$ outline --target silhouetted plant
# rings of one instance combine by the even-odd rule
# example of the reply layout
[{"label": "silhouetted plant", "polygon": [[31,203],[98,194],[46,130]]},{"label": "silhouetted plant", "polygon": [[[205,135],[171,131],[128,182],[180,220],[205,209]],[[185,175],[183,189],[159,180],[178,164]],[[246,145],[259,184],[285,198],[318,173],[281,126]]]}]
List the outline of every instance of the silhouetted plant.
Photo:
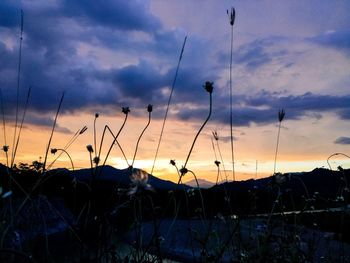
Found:
[{"label": "silhouetted plant", "polygon": [[141,133],[137,141],[134,154],[132,162],[131,167],[133,167],[137,152],[139,143],[141,138],[146,130],[150,124],[151,120],[151,115],[153,108],[153,107],[150,103],[147,107],[148,115],[149,115],[148,117],[148,121],[145,127]]},{"label": "silhouetted plant", "polygon": [[215,182],[216,186],[218,183],[220,172],[220,161],[217,160],[214,162],[217,167],[217,171],[216,184]]},{"label": "silhouetted plant", "polygon": [[327,163],[329,167],[330,170],[332,170],[332,168],[329,161],[332,157],[337,156],[343,156],[350,159],[350,156],[346,154],[339,152],[335,153],[334,153],[330,155],[327,159]]},{"label": "silhouetted plant", "polygon": [[4,140],[4,144],[2,148],[3,152],[4,151],[6,159],[6,164],[8,168],[9,166],[8,154],[9,146],[7,144],[6,130],[6,126],[5,115],[4,108],[3,97],[1,87],[0,90],[0,98],[1,108],[2,118],[3,130]]},{"label": "silhouetted plant", "polygon": [[51,148],[51,154],[55,155],[57,152],[58,151],[64,152],[68,157],[71,163],[72,169],[74,172],[74,164],[72,159],[70,155],[65,149],[55,148]]},{"label": "silhouetted plant", "polygon": [[51,134],[48,143],[45,155],[43,165],[43,174],[45,171],[46,165],[48,153],[50,148],[51,142],[54,132],[56,125],[59,112],[62,105],[62,104],[64,97],[64,91],[63,93],[60,100],[57,111],[55,117],[53,125],[51,132]]},{"label": "silhouetted plant", "polygon": [[284,109],[280,109],[282,110],[279,110],[278,114],[278,118],[279,122],[278,131],[276,147],[275,156],[274,165],[274,169],[273,174],[275,174],[276,170],[277,154],[278,153],[279,141],[280,136],[281,124],[285,116],[285,112]]},{"label": "silhouetted plant", "polygon": [[29,87],[26,100],[24,109],[22,118],[19,129],[17,138],[16,143],[14,146],[13,154],[12,155],[11,166],[12,168],[15,160],[15,159],[19,143],[22,130],[24,122],[25,117],[27,110],[28,105],[31,92],[31,87]]},{"label": "silhouetted plant", "polygon": [[172,85],[171,90],[167,104],[167,106],[163,121],[160,136],[157,147],[151,171],[151,174],[153,174],[153,172],[158,154],[164,131],[165,125],[172,97],[172,96],[177,78],[179,69],[186,43],[187,37],[188,36],[186,36],[183,43],[177,66],[174,78]]},{"label": "silhouetted plant", "polygon": [[[94,148],[97,149],[96,138],[97,134],[96,133],[96,121],[99,116],[99,113],[95,113],[94,124],[93,123],[94,131]],[[97,156],[95,156],[94,160],[94,161],[96,164],[97,166],[98,164],[99,158],[97,159],[95,159]]]},{"label": "silhouetted plant", "polygon": [[217,132],[218,131],[213,131],[212,133],[214,138],[216,142],[217,147],[220,157],[224,172],[226,181],[227,181],[228,177],[227,179],[226,169],[224,163],[224,162],[220,148],[219,143],[219,136]]},{"label": "silhouetted plant", "polygon": [[233,135],[233,103],[232,98],[233,94],[232,89],[232,71],[233,51],[233,27],[235,20],[235,8],[231,7],[230,13],[227,9],[227,14],[229,18],[229,22],[231,27],[231,32],[230,51],[230,78],[229,82],[230,90],[230,135],[231,147],[232,167],[232,173],[233,181],[235,181],[235,166],[234,153],[233,144],[234,140]]},{"label": "silhouetted plant", "polygon": [[[19,54],[18,63],[17,80],[16,99],[16,107],[15,122],[15,126],[13,140],[13,145],[14,147],[15,143],[17,135],[19,108],[19,97],[20,81],[21,67],[22,55],[22,51],[23,31],[24,22],[23,15],[23,10],[21,10],[21,21],[20,40]],[[14,163],[15,152],[13,148],[12,154],[11,165],[11,169]]]},{"label": "silhouetted plant", "polygon": [[206,119],[198,131],[192,143],[191,147],[189,151],[184,165],[179,171],[180,171],[180,175],[179,182],[180,182],[182,178],[188,171],[186,168],[186,166],[188,162],[192,152],[194,146],[199,135],[206,124],[209,120],[211,116],[212,110],[212,98],[213,86],[213,82],[206,81],[204,85],[203,86],[205,89],[209,94],[210,101],[209,102],[209,113]]},{"label": "silhouetted plant", "polygon": [[84,133],[87,129],[87,127],[85,126],[82,128],[77,130],[77,131],[72,137],[66,144],[63,148],[64,151],[60,151],[60,152],[56,158],[47,166],[47,170],[49,170],[53,165],[60,157],[64,152],[68,152],[68,148],[75,142],[78,137]]},{"label": "silhouetted plant", "polygon": [[101,169],[100,170],[100,175],[102,172],[102,170],[105,165],[110,153],[114,145],[116,142],[122,152],[125,159],[128,165],[128,163],[127,158],[126,158],[123,150],[117,139],[121,132],[124,127],[128,117],[128,115],[130,111],[129,107],[122,107],[122,112],[125,116],[124,120],[117,134],[117,135],[114,136],[114,135],[110,128],[106,125],[102,134],[102,136],[99,149],[98,157],[100,158],[101,151],[105,135],[106,130],[109,130],[113,137],[113,140],[110,146],[106,155]]}]

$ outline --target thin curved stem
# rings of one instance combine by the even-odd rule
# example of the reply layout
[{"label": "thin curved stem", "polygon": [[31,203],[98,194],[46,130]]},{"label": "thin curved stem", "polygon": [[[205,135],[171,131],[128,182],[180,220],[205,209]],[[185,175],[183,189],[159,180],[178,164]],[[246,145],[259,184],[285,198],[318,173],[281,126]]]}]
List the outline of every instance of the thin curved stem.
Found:
[{"label": "thin curved stem", "polygon": [[194,172],[190,170],[187,171],[189,172],[193,175],[196,182],[197,186],[200,196],[201,202],[203,212],[203,216],[205,220],[206,218],[206,213],[204,203],[204,199],[202,194],[201,189],[198,182],[197,178]]},{"label": "thin curved stem", "polygon": [[334,156],[341,155],[346,157],[350,159],[350,156],[347,155],[343,153],[339,152],[337,153],[335,153],[331,155],[327,158],[327,163],[331,171],[332,169],[332,168],[329,162],[330,158]]},{"label": "thin curved stem", "polygon": [[97,149],[96,138],[97,134],[96,133],[96,124],[97,116],[99,115],[95,115],[93,127],[94,129],[94,149],[96,150]]},{"label": "thin curved stem", "polygon": [[[1,105],[2,119],[3,123],[4,137],[4,146],[7,147],[7,141],[6,132],[6,128],[5,115],[4,110],[3,97],[1,87],[0,90],[0,101]],[[7,150],[3,150],[5,151],[6,159],[6,163],[7,167],[9,167],[8,152]]]},{"label": "thin curved stem", "polygon": [[132,162],[131,167],[133,167],[137,152],[139,143],[141,138],[146,130],[150,124],[151,120],[151,112],[149,112],[149,116],[148,121],[145,127],[139,137],[137,142],[133,158]]},{"label": "thin curved stem", "polygon": [[[77,131],[72,137],[66,144],[63,149],[66,151],[67,151],[70,146],[74,143],[77,138],[87,130],[87,127],[85,126],[82,128],[77,130]],[[62,150],[57,157],[48,165],[47,169],[48,171],[59,158],[63,153]]]},{"label": "thin curved stem", "polygon": [[275,153],[274,168],[273,174],[275,174],[276,170],[277,156],[279,144],[280,131],[281,127],[281,122],[279,122],[278,133],[277,137],[277,141]]},{"label": "thin curved stem", "polygon": [[220,176],[220,169],[218,164],[217,166],[217,172],[216,185],[218,184],[219,174]]},{"label": "thin curved stem", "polygon": [[228,180],[228,178],[226,172],[226,168],[225,167],[223,158],[221,152],[218,141],[217,139],[216,143],[217,141],[217,146],[220,157],[223,167],[226,180],[227,182]]},{"label": "thin curved stem", "polygon": [[29,99],[31,92],[31,87],[29,87],[26,100],[25,106],[21,122],[19,129],[18,135],[17,139],[16,144],[14,147],[13,153],[13,157],[11,162],[11,166],[12,168],[15,160],[15,159],[19,143],[24,121],[28,105],[29,101]]},{"label": "thin curved stem", "polygon": [[[116,136],[114,136],[114,139],[110,146],[110,147],[104,160],[103,165],[104,166],[107,160],[112,148],[114,143],[116,143],[117,142],[119,146],[121,148],[118,142],[117,141],[117,139],[121,132],[124,127],[128,117],[128,113],[126,113],[125,116],[124,121],[118,132]],[[103,133],[101,141],[99,150],[98,157],[100,157],[101,150],[104,138],[106,126],[113,135],[113,133],[112,132],[107,125],[106,125]],[[124,156],[125,158],[125,155]]]},{"label": "thin curved stem", "polygon": [[66,154],[70,160],[73,172],[75,170],[73,162],[71,157],[68,152],[64,149],[56,149],[59,150]]},{"label": "thin curved stem", "polygon": [[164,132],[165,124],[167,117],[169,109],[172,96],[177,78],[178,73],[184,50],[187,38],[187,35],[184,40],[181,52],[179,58],[172,86],[168,101],[167,106],[167,107],[163,121],[162,127],[159,140],[158,143],[155,156],[152,167],[151,172],[152,175],[153,173],[153,172],[158,154],[162,138]]},{"label": "thin curved stem", "polygon": [[[21,10],[21,23],[20,42],[19,53],[17,78],[17,82],[16,101],[16,108],[15,123],[15,127],[13,139],[13,145],[14,147],[17,135],[18,118],[19,110],[19,93],[20,83],[21,63],[22,51],[23,31],[23,23],[24,25],[23,18],[23,10]],[[12,169],[12,164],[14,163],[15,153],[14,149],[12,152],[11,167]]]},{"label": "thin curved stem", "polygon": [[231,24],[231,32],[230,51],[230,78],[229,82],[230,88],[230,135],[231,149],[232,169],[232,176],[234,182],[235,180],[235,166],[234,151],[234,147],[233,128],[233,102],[232,98],[233,94],[232,89],[232,71],[233,51],[233,24]]},{"label": "thin curved stem", "polygon": [[58,116],[64,97],[64,91],[60,100],[59,104],[54,121],[51,133],[47,147],[45,155],[45,157],[43,165],[43,174],[45,171],[48,153],[53,135],[57,121]]},{"label": "thin curved stem", "polygon": [[210,105],[209,112],[208,116],[205,121],[200,128],[195,137],[192,144],[189,152],[186,159],[185,163],[183,167],[186,168],[186,166],[190,157],[191,154],[196,141],[199,135],[206,124],[209,120],[211,116],[212,110],[212,93],[210,93]]}]

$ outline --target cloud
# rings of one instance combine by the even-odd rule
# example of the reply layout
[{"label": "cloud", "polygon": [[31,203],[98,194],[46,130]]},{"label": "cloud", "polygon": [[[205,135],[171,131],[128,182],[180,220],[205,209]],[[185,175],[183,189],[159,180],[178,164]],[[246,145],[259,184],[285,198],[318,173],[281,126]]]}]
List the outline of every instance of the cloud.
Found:
[{"label": "cloud", "polygon": [[[21,6],[13,2],[6,0],[0,3],[0,18],[0,33],[7,31],[0,40],[0,61],[7,61],[0,64],[0,80],[6,112],[10,116],[14,116],[17,81],[18,53],[19,9],[23,6],[25,19],[20,85],[20,102],[21,106],[28,87],[33,86],[29,106],[30,111],[38,113],[53,113],[57,108],[60,97],[64,90],[66,95],[62,107],[62,112],[86,111],[100,107],[109,108],[124,106],[141,109],[151,102],[155,107],[155,117],[164,116],[156,110],[165,110],[185,32],[179,28],[166,29],[159,19],[150,11],[150,1],[117,1],[107,0],[97,4],[94,0],[82,1],[39,1]],[[237,86],[246,85],[248,89],[235,92],[233,99],[234,113],[234,126],[248,126],[255,123],[260,125],[275,122],[279,108],[283,108],[287,111],[286,119],[297,119],[317,113],[320,119],[321,113],[329,111],[336,112],[341,119],[350,119],[350,96],[321,95],[309,92],[297,95],[295,91],[283,92],[273,92],[280,83],[261,83],[283,68],[293,77],[284,81],[280,89],[293,86],[294,76],[300,74],[300,57],[294,56],[296,52],[302,53],[304,49],[299,46],[291,48],[296,42],[290,37],[268,36],[261,38],[253,38],[235,48],[233,57],[236,71],[234,81]],[[227,70],[229,53],[221,52],[217,53],[218,47],[214,46],[209,39],[194,34],[188,38],[174,91],[171,108],[174,117],[184,120],[202,120],[207,116],[208,106],[208,97],[202,86],[205,81],[214,81],[215,88],[213,96],[213,120],[223,123],[229,123],[229,103],[228,92],[222,83],[227,83]],[[347,49],[349,48],[349,31],[337,31],[305,40],[309,42]],[[280,74],[272,80],[283,79],[286,75]],[[270,84],[269,91],[262,88]],[[305,91],[314,89],[311,85]]]},{"label": "cloud", "polygon": [[[345,118],[344,112],[350,112],[350,96],[342,96],[320,95],[314,94],[309,92],[301,95],[286,95],[281,93],[263,90],[251,95],[242,94],[234,96],[233,107],[233,122],[235,126],[249,126],[253,123],[260,125],[271,123],[276,123],[278,120],[278,111],[283,108],[286,112],[285,120],[298,120],[304,117],[310,117],[319,119],[322,117],[322,113],[331,112],[337,113],[339,118]],[[212,121],[228,124],[230,123],[229,113],[230,111],[227,97],[215,97],[216,95],[214,91],[214,100]],[[200,120],[205,119],[209,107],[197,103],[196,107],[192,104],[181,104],[181,112],[177,113],[177,117],[183,120],[194,119]]]},{"label": "cloud", "polygon": [[92,0],[81,1],[75,0],[65,0],[63,4],[64,13],[68,16],[76,18],[79,17],[87,24],[91,26],[95,24],[101,26],[107,26],[113,28],[117,28],[125,30],[131,30],[146,31],[150,32],[159,29],[161,26],[160,20],[150,13],[149,6],[150,5],[149,1],[123,1],[107,0],[100,2]]},{"label": "cloud", "polygon": [[[233,65],[239,65],[244,66],[247,70],[253,72],[258,69],[266,65],[268,65],[276,61],[279,62],[287,58],[290,53],[285,46],[285,43],[290,42],[295,40],[284,37],[280,36],[268,36],[270,37],[259,38],[249,42],[242,44],[233,50]],[[230,55],[228,52],[223,52],[221,51],[216,54],[217,59],[219,63],[228,63]],[[293,65],[293,62],[287,61],[283,67],[289,67]]]},{"label": "cloud", "polygon": [[317,44],[320,45],[336,49],[346,51],[349,55],[350,49],[350,30],[343,30],[339,31],[332,31],[319,35],[309,38],[307,40]]},{"label": "cloud", "polygon": [[350,144],[350,137],[341,137],[337,138],[334,142],[335,144],[339,144],[348,145]]}]

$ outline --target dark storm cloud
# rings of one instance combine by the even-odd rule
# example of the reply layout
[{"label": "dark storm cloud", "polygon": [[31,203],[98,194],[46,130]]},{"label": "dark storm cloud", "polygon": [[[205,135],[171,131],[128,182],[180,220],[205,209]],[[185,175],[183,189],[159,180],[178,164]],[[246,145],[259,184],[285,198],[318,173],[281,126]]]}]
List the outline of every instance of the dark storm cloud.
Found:
[{"label": "dark storm cloud", "polygon": [[[171,44],[163,48],[167,51],[176,45],[172,33],[155,32],[162,26],[157,18],[149,13],[147,1],[105,1],[97,3],[96,1],[66,1],[57,3],[61,5],[40,9],[36,9],[31,6],[24,10],[24,33],[22,54],[20,98],[28,87],[32,85],[32,95],[29,107],[41,112],[52,111],[57,107],[56,103],[64,90],[66,94],[64,102],[64,109],[70,111],[96,105],[106,105],[118,103],[117,96],[125,94],[142,96],[148,100],[150,92],[146,90],[158,89],[157,80],[164,77],[155,71],[150,63],[142,69],[146,62],[130,68],[112,69],[116,76],[111,76],[110,72],[94,66],[85,62],[86,57],[82,57],[78,54],[79,42],[83,41],[102,48],[106,46],[106,42],[111,43],[119,42],[116,51],[126,49],[140,54],[149,47],[141,41],[138,42],[128,37],[133,31],[150,33],[154,32],[154,38],[158,40],[163,39],[163,44],[170,40]],[[14,110],[15,98],[19,47],[17,42],[13,48],[9,48],[0,40],[0,59],[8,63],[1,63],[0,70],[0,82],[6,107],[9,113]],[[0,16],[0,29],[12,28],[13,34],[19,43],[18,35],[20,24],[20,6],[10,1],[2,1],[0,5],[0,14],[7,14]],[[152,40],[153,50],[162,50],[161,44],[155,45]],[[116,86],[115,79],[120,83],[120,87]],[[141,68],[140,72],[135,67]],[[106,80],[101,76],[107,76]]]},{"label": "dark storm cloud", "polygon": [[348,54],[350,51],[350,30],[345,30],[341,31],[336,31],[330,32],[310,38],[306,39],[314,43],[325,46],[329,47],[346,51]]},{"label": "dark storm cloud", "polygon": [[148,9],[148,1],[123,1],[107,0],[103,1],[87,0],[83,1],[75,0],[65,0],[63,6],[64,13],[68,16],[74,17],[75,20],[78,17],[83,19],[89,25],[94,24],[127,30],[153,31],[160,28],[161,24],[159,20],[150,13]]},{"label": "dark storm cloud", "polygon": [[[287,50],[283,48],[277,47],[277,44],[287,40],[285,37],[275,36],[270,36],[270,37],[258,39],[241,45],[233,51],[233,63],[236,65],[241,65],[245,67],[248,71],[254,71],[263,66],[269,64],[274,61],[280,61],[289,54]],[[229,53],[219,52],[218,51],[217,56],[219,63],[228,63]],[[285,67],[290,67],[294,63],[290,62],[285,63]]]},{"label": "dark storm cloud", "polygon": [[350,144],[350,137],[341,137],[337,138],[334,142],[335,144],[339,144],[348,145]]},{"label": "dark storm cloud", "polygon": [[[24,9],[24,34],[22,55],[20,97],[22,106],[28,86],[32,86],[32,94],[29,106],[32,111],[38,113],[54,113],[64,90],[66,92],[61,111],[66,114],[76,111],[108,106],[112,107],[129,106],[140,110],[150,103],[154,105],[156,110],[165,108],[168,98],[164,90],[171,87],[176,69],[176,65],[181,48],[184,34],[176,30],[164,30],[159,20],[150,13],[147,1],[66,1],[46,7]],[[209,100],[203,87],[204,81],[214,81],[214,86],[222,76],[221,70],[227,65],[229,54],[220,53],[218,61],[213,61],[211,54],[217,50],[207,41],[195,36],[189,36],[175,87],[171,106],[180,112],[174,117],[184,120],[192,119],[203,120],[207,117]],[[239,126],[248,126],[253,123],[260,124],[277,122],[277,113],[280,108],[286,109],[286,119],[298,119],[311,114],[333,111],[341,118],[350,119],[350,103],[349,96],[342,97],[311,94],[291,95],[262,91],[255,94],[234,94],[234,125]],[[7,43],[5,38],[0,38],[0,61],[7,61],[0,64],[0,86],[2,90],[6,112],[9,116],[13,116],[16,102],[17,73],[19,44],[20,8],[14,1],[0,1],[0,32],[10,33],[17,42],[12,46]],[[253,72],[261,67],[277,61],[289,68],[294,61],[288,61],[289,51],[279,47],[279,43],[286,42],[284,37],[269,37],[244,44],[235,49],[233,58],[235,64],[245,67],[248,72]],[[99,54],[81,53],[81,43],[100,49],[105,49],[133,57],[133,64],[103,67],[92,58]],[[215,87],[213,97],[213,121],[229,123],[229,98]],[[348,32],[337,35],[328,34],[326,38],[316,38],[310,40],[316,43],[348,48]],[[51,126],[50,122],[39,118],[37,124]],[[27,120],[35,125],[35,118]],[[164,116],[156,112],[154,116]]]},{"label": "dark storm cloud", "polygon": [[[322,113],[331,112],[335,112],[341,118],[350,117],[344,113],[350,113],[350,96],[341,96],[319,95],[308,93],[300,95],[289,95],[287,96],[280,93],[263,90],[253,95],[235,95],[233,102],[233,121],[236,126],[249,126],[254,123],[259,125],[278,122],[278,111],[283,108],[286,112],[285,120],[297,120],[303,117],[309,117],[318,119],[322,118]],[[230,124],[229,111],[230,113],[228,97],[221,97],[214,92],[212,121]],[[178,117],[184,120],[191,119],[205,119],[208,110],[208,106],[204,106],[193,108],[193,105],[190,106],[182,105],[182,112],[178,114]]]},{"label": "dark storm cloud", "polygon": [[140,100],[145,102],[154,100],[154,98],[162,87],[171,83],[150,63],[142,60],[138,65],[133,65],[125,67],[115,71],[115,74],[113,74],[113,79],[115,83],[120,89],[121,95],[127,97],[136,98]]},{"label": "dark storm cloud", "polygon": [[341,109],[338,113],[341,119],[346,120],[350,120],[350,107],[349,107],[345,109]]}]

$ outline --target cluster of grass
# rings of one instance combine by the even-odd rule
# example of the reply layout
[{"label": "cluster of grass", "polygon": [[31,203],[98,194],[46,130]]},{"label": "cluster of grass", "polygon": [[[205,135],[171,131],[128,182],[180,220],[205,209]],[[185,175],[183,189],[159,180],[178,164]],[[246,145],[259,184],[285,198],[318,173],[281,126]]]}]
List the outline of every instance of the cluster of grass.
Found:
[{"label": "cluster of grass", "polygon": [[[137,139],[133,158],[130,164],[118,139],[127,121],[130,111],[129,107],[123,107],[124,120],[116,133],[106,124],[98,144],[96,125],[99,114],[95,113],[94,122],[93,143],[86,146],[90,161],[89,176],[74,170],[74,162],[69,153],[69,147],[87,130],[86,126],[78,130],[63,148],[50,148],[64,95],[60,99],[43,161],[35,161],[30,165],[21,163],[16,165],[15,160],[30,95],[29,90],[21,121],[19,121],[18,88],[16,118],[12,150],[6,143],[6,127],[3,107],[4,144],[3,149],[7,163],[1,167],[0,250],[0,262],[165,262],[167,258],[190,262],[335,262],[350,262],[348,241],[350,237],[348,206],[349,189],[348,185],[349,171],[339,167],[337,171],[330,174],[338,179],[335,193],[317,192],[302,176],[276,174],[276,167],[281,125],[286,113],[283,109],[278,112],[279,121],[273,177],[261,181],[235,182],[234,165],[232,171],[233,182],[229,182],[224,166],[225,182],[218,184],[221,173],[221,163],[224,167],[217,131],[213,133],[216,146],[212,140],[217,170],[216,185],[209,189],[201,189],[194,171],[188,168],[188,163],[197,140],[211,116],[214,85],[208,80],[202,87],[209,95],[208,115],[195,135],[183,165],[179,168],[174,160],[169,160],[180,176],[175,188],[170,190],[157,189],[149,183],[149,173],[134,167],[140,142],[151,121],[152,105],[147,105],[148,121]],[[128,180],[107,180],[102,178],[111,171],[106,164],[113,148],[117,146],[129,167],[120,173]],[[52,169],[53,164],[64,153],[70,160],[72,169]],[[193,176],[198,185],[194,188],[183,185],[182,178],[186,175]],[[106,135],[113,137],[107,153],[102,153]],[[231,90],[231,136],[232,164],[234,164],[232,125],[232,94]],[[172,87],[173,91],[186,41],[185,38]],[[235,13],[233,8],[229,14],[231,29],[234,24]],[[48,164],[49,153],[57,157]],[[21,57],[20,49],[18,76],[19,84]],[[221,162],[216,158],[216,148],[219,154]],[[325,231],[335,233],[324,237]],[[167,116],[167,110],[164,119],[161,136]],[[232,40],[231,36],[231,69],[232,65]],[[23,32],[23,13],[20,31]],[[161,139],[160,137],[155,159],[155,163]],[[9,161],[9,148],[12,153]],[[331,207],[336,210],[327,211]]]}]

